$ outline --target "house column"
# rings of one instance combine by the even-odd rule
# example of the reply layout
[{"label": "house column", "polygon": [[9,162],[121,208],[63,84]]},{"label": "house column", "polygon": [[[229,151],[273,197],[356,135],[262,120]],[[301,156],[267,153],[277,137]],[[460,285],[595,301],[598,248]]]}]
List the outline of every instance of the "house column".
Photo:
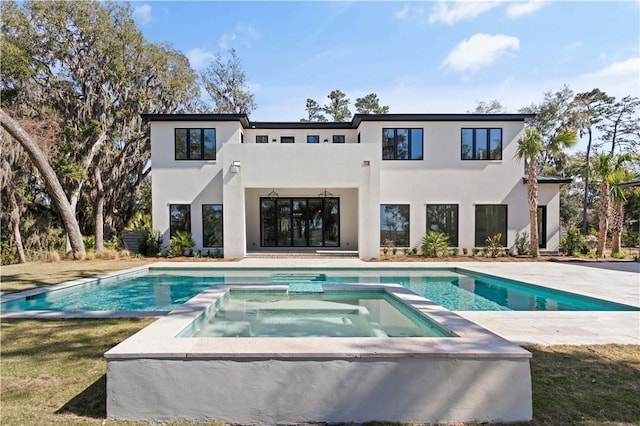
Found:
[{"label": "house column", "polygon": [[359,258],[364,260],[379,257],[380,253],[379,237],[380,233],[380,180],[379,161],[373,159],[362,162],[362,176],[360,185],[358,189],[358,212],[359,216],[358,227],[358,236]]},{"label": "house column", "polygon": [[246,255],[246,223],[245,200],[245,191],[242,182],[242,173],[241,166],[236,167],[230,162],[225,162],[223,169],[223,220],[224,242],[224,257],[230,259],[243,259]]}]

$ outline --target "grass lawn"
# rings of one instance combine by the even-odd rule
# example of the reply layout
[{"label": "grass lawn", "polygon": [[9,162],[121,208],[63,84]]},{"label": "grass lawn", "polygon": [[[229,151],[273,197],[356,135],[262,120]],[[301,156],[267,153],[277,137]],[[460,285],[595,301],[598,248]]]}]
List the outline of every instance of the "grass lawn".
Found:
[{"label": "grass lawn", "polygon": [[[0,326],[0,425],[88,424],[105,424],[106,410],[106,364],[103,353],[154,320],[147,319],[96,319],[55,321],[35,320],[2,320]],[[527,347],[534,354],[531,363],[533,385],[534,422],[525,424],[540,425],[636,425],[640,423],[640,345],[600,345],[596,346],[575,346]],[[114,270],[144,264],[144,260],[120,261],[91,261],[32,264],[20,268],[2,267],[3,291],[46,285],[70,279],[100,274]],[[106,424],[141,424],[137,423],[107,421]]]}]

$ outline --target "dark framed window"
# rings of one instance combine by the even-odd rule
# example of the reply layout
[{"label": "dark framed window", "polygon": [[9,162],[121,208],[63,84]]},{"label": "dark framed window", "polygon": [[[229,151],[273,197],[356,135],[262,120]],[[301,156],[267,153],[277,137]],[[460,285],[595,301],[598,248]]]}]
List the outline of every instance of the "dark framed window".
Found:
[{"label": "dark framed window", "polygon": [[216,134],[215,129],[211,128],[175,128],[175,160],[216,160]]},{"label": "dark framed window", "polygon": [[390,241],[394,246],[401,247],[409,247],[410,205],[387,204],[380,206],[380,246],[387,245]]},{"label": "dark framed window", "polygon": [[203,240],[203,247],[220,248],[224,247],[223,242],[223,204],[202,204],[202,218]]},{"label": "dark framed window", "polygon": [[475,205],[475,247],[486,247],[486,238],[494,236],[499,233],[501,234],[500,242],[503,246],[507,247],[507,205]]},{"label": "dark framed window", "polygon": [[360,144],[361,142],[361,136],[359,132],[357,135],[357,143]]},{"label": "dark framed window", "polygon": [[332,197],[298,198],[260,198],[261,247],[340,247],[340,215],[339,198]]},{"label": "dark framed window", "polygon": [[427,204],[426,209],[426,233],[431,231],[444,233],[449,237],[448,242],[449,246],[456,247],[458,246],[458,204]]},{"label": "dark framed window", "polygon": [[546,248],[547,236],[547,206],[538,206],[537,212],[538,230],[538,236],[539,248]]},{"label": "dark framed window", "polygon": [[345,143],[345,135],[333,135],[333,143]]},{"label": "dark framed window", "polygon": [[402,129],[390,128],[383,129],[382,156],[382,160],[423,160],[423,128],[406,128]]},{"label": "dark framed window", "polygon": [[170,204],[170,238],[174,236],[176,232],[180,231],[185,232],[191,234],[191,222],[190,205],[186,204]]},{"label": "dark framed window", "polygon": [[319,135],[307,135],[307,143],[310,143],[317,144],[320,142],[319,137]]},{"label": "dark framed window", "polygon": [[502,128],[461,128],[461,160],[502,160]]},{"label": "dark framed window", "polygon": [[268,135],[256,135],[256,143],[267,143],[269,142],[268,137]]},{"label": "dark framed window", "polygon": [[283,143],[294,143],[295,141],[295,137],[293,136],[282,136],[280,142]]}]

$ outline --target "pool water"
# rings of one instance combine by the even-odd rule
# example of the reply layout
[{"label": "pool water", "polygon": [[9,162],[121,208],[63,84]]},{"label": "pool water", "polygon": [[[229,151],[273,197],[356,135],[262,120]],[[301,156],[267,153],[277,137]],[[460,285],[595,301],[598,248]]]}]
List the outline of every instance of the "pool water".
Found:
[{"label": "pool water", "polygon": [[150,268],[148,274],[124,280],[115,277],[41,293],[30,297],[10,300],[0,304],[0,311],[42,310],[49,311],[171,311],[211,286],[218,284],[288,284],[291,292],[302,291],[317,291],[324,284],[398,284],[450,310],[459,311],[634,311],[638,308],[487,275],[452,269],[385,269],[283,270],[227,269],[183,270]]},{"label": "pool water", "polygon": [[223,299],[217,308],[198,317],[179,337],[376,337],[380,338],[399,337],[443,337],[451,335],[424,317],[408,311],[407,307],[394,300],[384,292],[362,291],[344,291],[298,294],[279,291],[266,291],[256,292],[232,289]]}]

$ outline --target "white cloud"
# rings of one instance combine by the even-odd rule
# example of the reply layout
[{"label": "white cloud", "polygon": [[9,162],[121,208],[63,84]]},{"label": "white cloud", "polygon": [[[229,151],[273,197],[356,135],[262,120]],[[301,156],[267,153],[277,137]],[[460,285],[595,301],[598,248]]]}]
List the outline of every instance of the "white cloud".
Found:
[{"label": "white cloud", "polygon": [[612,63],[599,70],[581,75],[577,78],[574,90],[583,91],[590,90],[597,87],[611,95],[618,97],[623,97],[628,95],[640,97],[640,56],[636,56],[625,60]]},{"label": "white cloud", "polygon": [[407,19],[409,16],[410,9],[409,5],[405,4],[402,9],[394,13],[394,18],[397,19]]},{"label": "white cloud", "polygon": [[515,2],[509,5],[507,9],[507,15],[512,18],[516,18],[525,15],[533,13],[543,7],[548,0],[530,0],[528,1],[523,1]]},{"label": "white cloud", "polygon": [[216,55],[210,51],[198,48],[195,48],[188,51],[186,55],[189,61],[192,68],[198,70],[205,68],[211,60],[215,59]]},{"label": "white cloud", "polygon": [[403,8],[393,14],[393,19],[403,20],[408,19],[415,16],[421,17],[423,15],[424,11],[422,7],[410,6],[406,4],[403,7]]},{"label": "white cloud", "polygon": [[498,56],[508,50],[518,50],[520,45],[519,39],[515,37],[500,34],[496,35],[491,35],[478,33],[458,44],[443,61],[443,65],[447,66],[456,71],[475,71],[481,68],[489,65],[496,60]]},{"label": "white cloud", "polygon": [[468,20],[473,18],[500,5],[500,2],[496,1],[477,1],[463,0],[453,1],[453,2],[439,0],[429,15],[429,23],[442,22],[450,25],[461,20]]},{"label": "white cloud", "polygon": [[146,3],[139,6],[136,6],[133,11],[133,16],[139,20],[143,24],[147,24],[152,21],[152,17],[151,13],[153,8],[148,4]]},{"label": "white cloud", "polygon": [[237,24],[233,32],[228,33],[224,33],[220,38],[218,43],[220,48],[226,50],[230,48],[232,43],[237,40],[239,42],[248,47],[251,47],[252,43],[262,37],[251,25]]}]

